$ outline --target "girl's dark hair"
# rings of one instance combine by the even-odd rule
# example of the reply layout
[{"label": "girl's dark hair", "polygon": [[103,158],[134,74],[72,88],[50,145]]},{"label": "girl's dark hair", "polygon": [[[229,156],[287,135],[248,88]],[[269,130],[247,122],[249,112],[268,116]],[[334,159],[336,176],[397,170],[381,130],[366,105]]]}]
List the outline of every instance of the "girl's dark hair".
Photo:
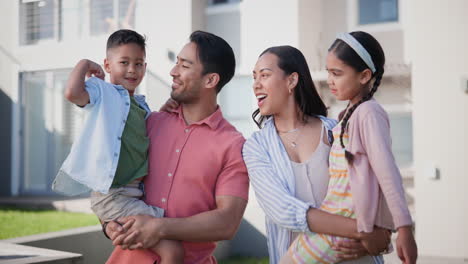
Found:
[{"label": "girl's dark hair", "polygon": [[[370,100],[373,96],[380,84],[384,73],[385,57],[383,49],[377,40],[368,33],[360,31],[350,33],[367,51],[370,55],[376,69],[376,71],[372,74],[372,78],[374,81],[369,93],[358,102],[348,109],[349,105],[340,115],[339,119],[342,120],[342,127],[340,135],[340,140],[341,146],[344,150],[345,148],[343,141],[343,134],[347,128],[348,122],[352,114],[359,105],[366,101]],[[346,43],[340,39],[336,39],[329,49],[328,52],[333,52],[335,56],[349,66],[353,68],[358,72],[362,72],[366,69],[370,69],[360,56]],[[354,156],[345,149],[345,156],[348,162],[352,164]]]},{"label": "girl's dark hair", "polygon": [[[278,58],[278,66],[287,76],[295,72],[298,74],[298,82],[294,90],[294,98],[302,114],[303,121],[306,122],[306,116],[311,116],[318,115],[327,116],[327,109],[316,89],[312,79],[308,65],[304,56],[301,51],[294,47],[285,45],[286,46],[277,46],[268,48],[261,53],[259,57],[267,53],[275,54]],[[262,128],[263,123],[269,116],[260,116],[257,120],[260,110],[258,109],[252,113],[252,118],[259,128]]]}]

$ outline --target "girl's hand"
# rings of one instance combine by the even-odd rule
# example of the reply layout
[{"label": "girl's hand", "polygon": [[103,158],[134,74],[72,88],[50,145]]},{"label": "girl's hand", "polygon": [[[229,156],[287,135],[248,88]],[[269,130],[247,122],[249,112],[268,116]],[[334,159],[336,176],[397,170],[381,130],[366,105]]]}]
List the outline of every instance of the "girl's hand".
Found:
[{"label": "girl's hand", "polygon": [[398,228],[398,234],[396,242],[397,250],[398,257],[399,257],[403,264],[415,264],[417,257],[417,246],[413,235],[411,226],[406,226]]},{"label": "girl's hand", "polygon": [[379,255],[386,251],[387,250],[391,240],[391,232],[387,229],[382,228],[378,227],[375,227],[372,233],[363,233],[365,232],[360,233],[360,239],[362,244],[367,250],[369,254],[374,256]]},{"label": "girl's hand", "polygon": [[90,60],[86,60],[87,68],[86,77],[90,77],[93,75],[96,77],[101,79],[104,80],[105,75],[104,71],[101,66],[94,62]]},{"label": "girl's hand", "polygon": [[166,102],[159,110],[161,112],[171,112],[171,111],[176,109],[179,105],[179,103],[171,98],[169,98]]}]

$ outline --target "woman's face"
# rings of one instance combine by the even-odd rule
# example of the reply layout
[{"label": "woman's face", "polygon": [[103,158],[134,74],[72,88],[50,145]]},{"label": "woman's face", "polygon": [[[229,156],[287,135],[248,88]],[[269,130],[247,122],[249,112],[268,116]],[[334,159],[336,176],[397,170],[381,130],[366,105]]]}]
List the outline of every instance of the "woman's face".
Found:
[{"label": "woman's face", "polygon": [[293,92],[289,92],[290,87],[288,87],[289,80],[287,75],[278,67],[278,57],[271,53],[264,53],[258,60],[254,68],[253,73],[254,82],[253,87],[254,92],[257,99],[258,106],[260,110],[260,114],[264,116],[278,114],[285,107]]}]

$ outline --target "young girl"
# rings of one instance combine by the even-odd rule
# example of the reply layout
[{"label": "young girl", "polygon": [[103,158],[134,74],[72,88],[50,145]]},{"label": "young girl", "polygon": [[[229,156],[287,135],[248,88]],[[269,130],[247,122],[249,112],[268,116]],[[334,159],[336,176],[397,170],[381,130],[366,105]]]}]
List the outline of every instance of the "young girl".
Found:
[{"label": "young girl", "polygon": [[[334,139],[329,158],[329,173],[330,179],[327,194],[320,208],[324,211],[352,218],[356,218],[359,232],[369,233],[377,226],[398,231],[397,244],[397,254],[405,264],[415,263],[417,256],[417,248],[412,232],[412,220],[405,199],[401,176],[391,151],[391,143],[388,115],[373,97],[380,84],[384,71],[385,56],[381,46],[374,37],[364,32],[340,33],[329,50],[327,58],[328,81],[332,94],[339,100],[349,100],[348,107],[340,115],[340,123],[333,129]],[[340,260],[332,247],[336,242],[346,240],[343,238],[314,233],[300,235],[291,245],[287,255],[282,259],[282,263],[338,263]],[[371,259],[361,259],[353,263],[374,263]],[[373,245],[363,242],[371,253]]]}]

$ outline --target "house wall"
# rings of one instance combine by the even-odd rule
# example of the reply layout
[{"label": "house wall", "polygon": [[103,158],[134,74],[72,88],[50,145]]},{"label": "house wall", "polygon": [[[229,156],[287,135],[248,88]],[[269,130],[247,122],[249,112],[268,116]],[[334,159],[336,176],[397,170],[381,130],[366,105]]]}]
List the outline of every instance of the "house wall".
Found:
[{"label": "house wall", "polygon": [[[412,84],[413,97],[415,177],[416,195],[416,233],[420,254],[425,255],[468,258],[468,230],[467,221],[468,217],[466,188],[468,184],[467,170],[468,142],[468,95],[467,91],[468,65],[468,37],[466,33],[468,2],[463,0],[446,1],[434,0],[429,4],[423,0],[413,0],[411,6],[412,30],[408,36],[411,36]],[[438,179],[432,178],[438,175]]]}]

